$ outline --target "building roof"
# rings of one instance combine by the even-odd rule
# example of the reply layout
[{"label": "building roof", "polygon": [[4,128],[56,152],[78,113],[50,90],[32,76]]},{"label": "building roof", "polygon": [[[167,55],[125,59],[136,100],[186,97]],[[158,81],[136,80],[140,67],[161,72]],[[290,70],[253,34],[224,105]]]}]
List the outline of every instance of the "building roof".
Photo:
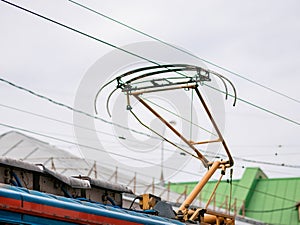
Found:
[{"label": "building roof", "polygon": [[162,199],[173,202],[182,201],[184,196],[182,196],[175,192],[171,192],[166,188],[154,182],[154,180],[150,177],[146,177],[138,173],[126,170],[126,171],[116,165],[101,161],[101,159],[94,161],[89,160],[76,156],[69,152],[35,138],[16,131],[11,131],[0,135],[0,153],[1,163],[6,163],[6,158],[10,158],[9,162],[12,163],[14,159],[23,164],[18,160],[22,160],[28,166],[26,163],[38,164],[42,164],[45,168],[49,168],[48,172],[57,175],[58,173],[67,176],[92,176],[97,174],[97,179],[100,179],[102,182],[92,179],[90,180],[92,185],[106,185],[112,188],[113,184],[108,185],[108,183],[118,183],[118,185],[125,185],[120,190],[127,192],[125,186],[129,186],[133,190],[135,194],[151,193],[158,196],[162,197]]},{"label": "building roof", "polygon": [[[300,225],[300,222],[296,205],[300,200],[300,177],[290,178],[268,178],[261,169],[256,167],[254,168],[247,168],[240,180],[233,180],[231,186],[229,181],[222,181],[219,186],[213,199],[210,204],[210,208],[223,208],[225,211],[230,202],[232,212],[235,208],[236,213],[247,217],[262,221],[268,224],[295,225]],[[185,182],[181,183],[171,183],[171,190],[181,193],[186,189],[188,193],[189,193],[197,182]],[[216,181],[210,181],[201,192],[198,198],[203,202],[207,202],[216,183]],[[232,197],[230,201],[230,190],[232,188]]]}]

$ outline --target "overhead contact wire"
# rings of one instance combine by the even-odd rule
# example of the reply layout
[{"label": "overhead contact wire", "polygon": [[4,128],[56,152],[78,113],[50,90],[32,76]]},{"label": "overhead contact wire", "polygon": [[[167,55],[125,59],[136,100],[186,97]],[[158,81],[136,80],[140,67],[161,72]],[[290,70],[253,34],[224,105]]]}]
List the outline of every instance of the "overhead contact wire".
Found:
[{"label": "overhead contact wire", "polygon": [[128,127],[123,126],[119,124],[114,123],[106,120],[102,118],[91,114],[81,110],[76,109],[63,103],[59,102],[48,97],[37,93],[24,87],[17,85],[7,80],[0,77],[0,81],[1,81],[20,90],[27,92],[35,96],[48,101],[52,103],[61,107],[67,108],[69,110],[79,113],[97,120],[99,120],[108,124],[117,126],[124,129],[129,130],[136,133],[150,137],[152,137],[151,136],[145,133],[132,129]]},{"label": "overhead contact wire", "polygon": [[[156,65],[160,65],[160,64],[154,61],[139,55],[133,52],[127,50],[115,45],[101,39],[95,37],[86,33],[57,21],[49,18],[49,17],[44,16],[35,12],[18,5],[7,1],[5,0],[0,0],[3,2],[20,9],[26,12],[39,17],[43,19],[51,22],[58,25],[77,33],[107,45],[111,47],[119,50],[128,54],[144,60],[148,62],[152,63]],[[182,76],[186,76],[184,74],[178,73],[181,74]]]},{"label": "overhead contact wire", "polygon": [[[80,31],[76,29],[56,21],[44,16],[29,10],[18,5],[12,3],[5,0],[0,0],[3,2],[12,6],[20,9],[34,15],[51,22],[61,26],[68,29],[85,36],[92,39],[100,42],[107,45],[112,47],[129,54],[145,60],[154,64],[159,65],[157,62],[153,61],[121,48],[117,46],[107,42],[95,37]],[[269,110],[259,107],[254,104],[240,98],[238,99],[249,104],[257,108],[261,109],[266,112],[270,113],[277,116],[278,117],[286,120],[295,124],[300,125],[300,123],[283,116],[280,115]],[[215,88],[212,89],[214,89],[223,93],[225,93],[224,92]],[[235,96],[229,95],[232,97],[234,97]],[[180,74],[184,76],[186,75],[182,74]],[[206,85],[207,86],[211,87],[212,86]],[[231,71],[227,71],[230,72],[231,74]],[[204,61],[206,62],[207,61],[203,60]],[[213,64],[212,64],[210,65],[215,65]]]},{"label": "overhead contact wire", "polygon": [[167,42],[155,37],[137,29],[122,22],[97,11],[91,8],[72,0],[67,0],[70,2],[74,4],[92,12],[112,21],[125,27],[145,36],[157,41],[165,45],[175,49],[188,55],[193,57],[222,70],[234,75],[251,83],[261,87],[272,92],[291,100],[295,102],[300,103],[300,100],[291,97],[287,95],[268,87],[250,79],[238,73],[232,71],[222,66],[217,65],[217,64],[205,59],[198,56],[190,52],[180,48]]},{"label": "overhead contact wire", "polygon": [[[259,109],[273,115],[290,122],[296,124],[296,125],[300,125],[300,122],[298,122],[294,120],[290,119],[287,117],[281,115],[272,111],[257,105],[251,102],[238,97],[236,97],[237,99],[238,100],[254,107],[255,108]],[[205,83],[204,85],[216,91],[223,93],[225,93],[225,92],[214,87]],[[234,98],[236,96],[234,96],[230,94],[228,94],[229,96]]]}]

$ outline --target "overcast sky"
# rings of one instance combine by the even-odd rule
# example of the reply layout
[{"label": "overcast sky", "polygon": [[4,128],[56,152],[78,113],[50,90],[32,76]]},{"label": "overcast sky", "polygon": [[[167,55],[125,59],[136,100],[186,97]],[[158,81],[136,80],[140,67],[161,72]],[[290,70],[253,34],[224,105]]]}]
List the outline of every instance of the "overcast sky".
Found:
[{"label": "overcast sky", "polygon": [[[299,90],[300,78],[300,13],[300,1],[293,1],[134,1],[79,1],[93,9],[171,44],[181,47],[204,59],[242,75],[242,76],[291,97],[284,97],[220,69],[208,64],[207,67],[227,76],[235,85],[239,97],[252,103],[296,122],[294,123],[242,102],[238,101],[236,107],[232,107],[232,101],[225,102],[226,126],[224,135],[234,157],[281,164],[299,165],[300,155],[299,147],[300,119],[300,94]],[[73,107],[76,94],[81,81],[88,70],[97,60],[113,50],[113,48],[49,22],[8,5],[0,1],[0,73],[3,78]],[[7,124],[75,142],[73,127],[7,108],[9,106],[73,123],[72,112],[25,93],[6,84],[0,82],[1,108],[1,123]],[[17,4],[118,46],[122,46],[151,39],[66,1],[39,1],[12,1]],[[260,166],[269,177],[300,176],[300,168],[294,168],[253,163],[235,160],[235,177],[239,178],[246,166]],[[54,145],[72,151],[77,151],[74,146],[49,139],[37,137]],[[201,164],[192,160],[185,169],[197,172]],[[173,180],[189,180],[198,178],[179,174]],[[4,133],[12,129],[1,126],[0,132]]]}]

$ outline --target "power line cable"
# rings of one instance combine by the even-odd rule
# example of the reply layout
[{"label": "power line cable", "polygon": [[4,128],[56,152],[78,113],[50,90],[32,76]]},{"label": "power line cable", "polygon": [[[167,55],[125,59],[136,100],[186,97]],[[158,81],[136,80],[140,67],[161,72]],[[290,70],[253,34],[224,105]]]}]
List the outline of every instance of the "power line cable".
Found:
[{"label": "power line cable", "polygon": [[[0,123],[0,127],[1,126],[17,130],[29,133],[40,136],[44,137],[58,141],[67,143],[83,147],[101,152],[105,152],[110,154],[128,159],[134,160],[140,162],[142,162],[149,165],[157,165],[157,163],[153,163],[145,160],[139,159],[137,159],[133,157],[128,156],[113,152],[98,148],[86,145],[80,144],[74,142],[59,138],[48,135],[43,134],[41,133],[26,129],[14,126],[8,124]],[[165,166],[165,168],[170,169],[176,171],[178,171],[178,168],[174,168]],[[190,172],[189,171],[179,170],[185,173],[190,174]]]},{"label": "power line cable", "polygon": [[[23,87],[17,85],[2,78],[0,78],[0,81],[2,81],[14,87],[27,92],[37,97],[47,100],[52,103],[66,108],[73,111],[84,114],[85,115],[109,124],[118,126],[124,129],[126,129],[152,138],[156,138],[160,140],[161,140],[161,138],[153,136],[151,136],[148,134],[128,128],[112,122],[107,121],[101,118],[87,113],[73,108],[62,103],[56,101],[40,94],[38,94],[33,91]],[[294,165],[283,164],[268,162],[259,161],[255,160],[247,159],[239,157],[233,157],[236,159],[248,162],[256,163],[261,164],[265,164],[277,166],[288,167],[296,168],[300,168],[300,166]],[[43,116],[42,117],[49,119],[51,118],[44,116]],[[59,119],[55,119],[56,122],[59,122]],[[220,154],[220,156],[226,157],[225,156],[225,155]],[[213,154],[215,153],[207,152],[209,154]],[[77,126],[79,125],[72,124],[72,125]],[[14,108],[15,110],[14,106],[9,108]],[[24,109],[23,112],[25,112]],[[33,114],[35,113],[30,113]]]},{"label": "power line cable", "polygon": [[285,167],[296,168],[300,168],[300,165],[293,165],[281,163],[275,163],[262,161],[256,160],[247,159],[239,157],[234,157],[235,159],[247,162],[255,163],[260,164],[262,164],[276,166]]},{"label": "power line cable", "polygon": [[[95,129],[90,128],[73,123],[72,123],[54,118],[28,111],[24,110],[14,107],[6,105],[0,103],[0,106],[6,108],[20,112],[34,116],[42,118],[64,124],[74,127],[78,127],[78,128],[96,132],[96,133],[103,134],[113,137],[121,139],[126,139],[126,141],[137,142],[136,140],[132,140],[122,136],[119,136],[106,132]],[[139,142],[139,144],[142,144],[150,146],[150,145],[145,142]],[[151,136],[151,138],[156,138],[155,136]],[[165,149],[168,150],[170,149]]]},{"label": "power line cable", "polygon": [[[296,124],[296,125],[300,125],[300,122],[298,122],[287,117],[281,115],[272,111],[255,104],[251,102],[238,97],[236,97],[237,99],[238,100],[252,106],[253,107],[259,109],[275,116],[290,122]],[[204,85],[214,90],[225,94],[225,92],[214,87],[205,83]],[[228,93],[228,94],[230,97],[234,97],[234,96]]]},{"label": "power line cable", "polygon": [[[43,19],[58,25],[87,37],[102,43],[111,47],[119,50],[128,54],[144,60],[148,62],[152,63],[156,65],[161,65],[156,62],[152,60],[146,58],[135,53],[122,48],[103,40],[90,35],[72,27],[66,25],[50,18],[42,15],[30,10],[16,4],[9,2],[5,0],[0,0],[3,2],[8,4],[12,6],[20,9],[26,12],[39,17]],[[179,73],[184,76],[186,75]]]},{"label": "power line cable", "polygon": [[[110,133],[97,130],[82,126],[71,123],[61,120],[56,119],[51,117],[46,116],[31,112],[13,107],[5,105],[0,103],[0,106],[3,107],[18,111],[24,113],[43,118],[50,120],[68,125],[77,127],[79,128],[97,132],[98,133],[105,134],[109,136],[116,137],[114,138],[126,139],[126,141],[136,142],[138,141],[128,139],[128,138],[118,136],[111,134]],[[181,143],[176,143],[176,147],[177,147],[187,153],[187,154],[191,154],[187,152],[186,152],[187,151],[181,148],[182,147],[187,147],[184,145],[179,144]],[[175,151],[167,148],[164,148],[165,152],[166,151],[174,152]],[[138,142],[140,145],[141,143],[148,146],[153,146],[144,142]],[[164,136],[163,137],[157,139],[161,140],[165,140]],[[57,135],[62,135],[60,134],[59,134]],[[177,146],[182,146],[180,147],[179,147]],[[66,136],[65,134],[64,136]]]},{"label": "power line cable", "polygon": [[[117,46],[105,41],[85,33],[64,24],[51,19],[42,15],[29,10],[18,5],[12,3],[5,0],[0,0],[3,2],[27,12],[43,19],[61,26],[72,31],[80,34],[87,37],[107,45],[111,47],[115,48],[126,53],[134,56],[147,61],[156,65],[161,65],[154,61],[153,61],[141,56]],[[271,111],[258,106],[245,100],[243,100],[245,102],[255,107],[260,109],[264,109],[264,111],[272,114],[278,117],[286,120],[295,124],[300,125],[300,123],[283,116],[280,115]],[[215,88],[212,88],[220,92],[224,93],[224,92]],[[186,76],[184,74],[176,72],[182,76]],[[205,86],[212,87],[208,85],[207,85]],[[240,97],[239,100],[242,100]],[[233,97],[232,95],[229,96]]]},{"label": "power line cable", "polygon": [[295,205],[291,206],[282,208],[273,209],[263,210],[257,210],[245,209],[245,212],[252,213],[270,213],[275,212],[288,210],[292,209],[296,209],[296,206]]},{"label": "power line cable", "polygon": [[[128,127],[126,127],[116,123],[108,121],[100,117],[91,114],[81,110],[76,109],[63,103],[59,102],[48,97],[37,93],[24,87],[22,87],[2,78],[0,78],[0,82],[1,81],[10,85],[16,88],[27,92],[37,97],[41,98],[59,106],[63,107],[78,113],[84,114],[84,115],[101,121],[107,123],[111,125],[114,125],[124,129],[127,129],[133,132],[140,134],[145,135],[149,137],[157,138],[150,135],[146,133],[135,130]],[[237,98],[241,101],[266,112],[288,121],[297,125],[300,125],[300,123],[291,119],[288,118],[264,108],[254,104],[250,102],[240,98]],[[224,93],[224,92],[213,87],[209,85],[205,84],[207,86],[213,89],[221,92]],[[228,93],[229,96],[234,97],[233,95],[229,94]]]},{"label": "power line cable", "polygon": [[[139,159],[136,159],[131,157],[116,153],[103,150],[104,149],[95,148],[90,146],[78,144],[73,142],[58,138],[36,132],[29,130],[17,127],[6,124],[0,123],[1,126],[8,127],[12,129],[14,129],[26,132],[40,136],[52,139],[63,142],[67,143],[74,144],[84,147],[92,149],[99,151],[104,151],[109,153],[115,155],[129,159],[136,160],[140,161],[138,162],[143,162],[147,164],[153,165],[157,165],[156,164],[151,162]],[[271,194],[270,193],[256,190],[253,190],[253,188],[248,189],[250,188],[241,185],[235,184],[233,183],[234,186],[236,186],[249,190],[260,193],[277,198],[279,198],[285,200],[294,202],[295,201],[284,197],[283,197]],[[193,174],[199,176],[199,174],[197,174],[191,171],[180,170],[180,172],[183,172],[189,174]],[[177,171],[179,170],[177,168],[167,167],[166,166],[164,167],[172,170]]]},{"label": "power line cable", "polygon": [[154,138],[161,139],[154,136],[152,136],[146,133],[135,130],[113,122],[108,121],[102,118],[91,114],[81,110],[76,109],[70,106],[43,95],[35,92],[26,88],[15,84],[7,80],[0,77],[0,81],[1,81],[20,90],[24,91],[33,95],[37,97],[48,101],[51,103],[75,112],[78,113],[79,113],[92,118],[106,123],[112,125],[128,130],[129,130],[138,134],[145,135],[145,136]]},{"label": "power line cable", "polygon": [[[18,127],[2,123],[0,123],[0,126],[2,126],[21,131],[25,132],[44,137],[58,141],[76,145],[87,148],[95,150],[109,153],[117,156],[129,159],[135,160],[151,165],[157,165],[157,164],[147,161],[140,159],[138,159],[120,154],[113,152],[108,151],[90,146],[80,144],[69,141],[51,136],[43,134],[33,131]],[[233,183],[234,186],[236,186],[249,190],[256,192],[258,192],[266,195],[285,200],[294,202],[295,201],[284,197],[283,197],[271,194],[270,193],[256,190],[253,190],[253,188],[249,188],[242,185],[235,184]],[[197,174],[191,171],[180,170],[180,172],[186,173],[189,174],[193,174],[199,176],[199,174]],[[166,166],[164,167],[172,170],[177,171],[178,171],[178,168],[166,167]]]},{"label": "power line cable", "polygon": [[[240,157],[234,157],[235,160],[243,161],[248,162],[259,164],[271,165],[274,166],[285,167],[296,168],[300,168],[300,165],[293,165],[281,163],[275,163],[263,161],[248,159]],[[214,153],[212,152],[206,151],[206,155],[214,156]],[[225,157],[228,155],[222,154],[218,154],[219,158],[220,156]]]},{"label": "power line cable", "polygon": [[[57,122],[72,126],[87,130],[94,131],[98,133],[104,134],[117,138],[123,139],[123,138],[127,141],[137,142],[137,141],[128,139],[129,138],[122,137],[111,134],[110,133],[97,130],[82,126],[72,123],[67,122],[62,120],[60,120],[50,117],[35,113],[20,109],[18,109],[18,108],[6,105],[0,103],[0,106],[3,107],[18,111],[24,113],[43,118]],[[145,143],[147,142],[142,142],[142,144],[150,146],[152,146],[152,145]],[[169,151],[173,151],[173,150],[166,148],[164,148],[164,150]],[[157,139],[164,140],[164,138],[163,138],[159,138]],[[141,144],[141,142],[139,142],[137,143]],[[180,145],[179,143],[176,145]],[[155,137],[153,136],[152,136],[153,138]],[[187,146],[182,146],[185,147]],[[61,135],[60,133],[59,135]],[[66,136],[65,134],[64,136]]]},{"label": "power line cable", "polygon": [[294,199],[290,199],[282,196],[274,195],[276,194],[271,194],[271,193],[258,190],[255,190],[255,187],[251,187],[251,188],[238,184],[234,183],[232,185],[245,189],[246,189],[253,192],[259,193],[270,196],[271,197],[272,197],[284,200],[286,201],[295,202],[295,200]]},{"label": "power line cable", "polygon": [[[6,108],[24,113],[34,116],[46,119],[53,121],[71,126],[77,127],[79,128],[97,132],[98,133],[107,135],[113,137],[118,138],[122,138],[122,137],[111,134],[110,133],[97,130],[82,126],[72,123],[54,118],[39,114],[24,110],[14,107],[6,105],[0,103],[0,106]],[[283,167],[300,168],[300,166],[296,165],[292,165],[281,163],[274,163],[265,161],[261,161],[243,158],[244,157],[235,157],[234,156],[235,160],[249,162],[259,164],[263,164],[275,166]],[[215,153],[206,151],[206,156],[211,156],[215,157]],[[167,151],[173,152],[174,150],[166,148],[163,149]],[[135,140],[131,140],[127,138],[126,137],[126,141],[136,142]],[[184,145],[182,145],[179,143],[176,144],[182,147],[187,147]],[[145,143],[147,142],[141,142],[146,145],[150,146],[152,145]],[[226,157],[226,155],[220,154],[217,155],[221,156]]]},{"label": "power line cable", "polygon": [[279,95],[289,99],[297,103],[300,103],[300,101],[287,95],[268,87],[250,79],[238,73],[232,71],[224,67],[217,65],[217,64],[205,59],[198,56],[178,47],[160,39],[148,34],[133,27],[122,22],[97,11],[91,8],[72,0],[67,0],[70,2],[74,4],[92,12],[112,21],[121,25],[127,28],[145,36],[157,41],[163,44],[193,57],[218,68],[222,70],[232,74],[251,83],[261,87]]}]

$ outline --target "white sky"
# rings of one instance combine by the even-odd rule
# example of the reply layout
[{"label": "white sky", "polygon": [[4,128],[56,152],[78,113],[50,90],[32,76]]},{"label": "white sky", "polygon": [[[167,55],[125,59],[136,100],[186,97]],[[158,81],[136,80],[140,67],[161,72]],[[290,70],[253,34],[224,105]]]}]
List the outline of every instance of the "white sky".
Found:
[{"label": "white sky", "polygon": [[[255,1],[146,1],[80,1],[91,8],[167,42],[186,49],[202,58],[229,69],[257,82],[298,100],[297,102],[276,94],[207,64],[210,69],[224,74],[235,84],[239,97],[300,123],[299,85],[300,81],[300,24],[300,1]],[[103,44],[26,13],[0,1],[0,77],[69,105],[73,106],[77,89],[87,70],[101,57],[114,49]],[[241,102],[233,109],[229,100],[226,104],[226,122],[225,137],[233,156],[262,161],[298,165],[300,160],[299,125],[290,122]],[[150,39],[83,9],[67,1],[39,1],[13,1],[17,4],[116,45],[121,46]],[[0,82],[1,104],[63,120],[71,123],[73,118],[71,112],[18,90]],[[22,113],[0,106],[1,123],[8,124],[64,139],[74,141],[74,135],[72,127]],[[300,169],[251,163],[235,160],[235,178],[239,177],[246,166],[260,166],[269,177],[300,176]],[[50,143],[71,151],[76,149],[68,144],[37,137]],[[198,162],[192,161],[184,170],[199,171]],[[189,180],[198,178],[179,174],[173,180]],[[0,127],[0,133],[7,132],[10,128]]]}]

